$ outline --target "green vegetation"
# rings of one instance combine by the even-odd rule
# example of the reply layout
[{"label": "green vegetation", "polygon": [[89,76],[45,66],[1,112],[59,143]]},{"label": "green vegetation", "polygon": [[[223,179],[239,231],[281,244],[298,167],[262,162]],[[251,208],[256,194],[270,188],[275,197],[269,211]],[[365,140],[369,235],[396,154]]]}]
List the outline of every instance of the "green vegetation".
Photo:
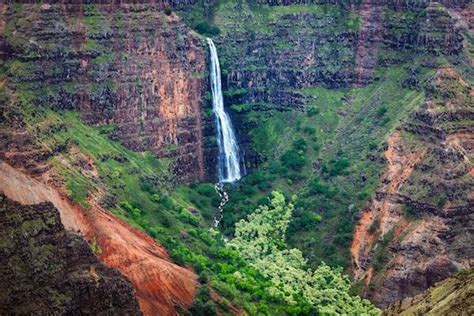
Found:
[{"label": "green vegetation", "polygon": [[[377,70],[380,80],[363,88],[353,89],[329,89],[317,87],[301,90],[310,98],[305,111],[271,111],[259,112],[251,110],[243,113],[244,120],[251,123],[258,122],[250,132],[252,148],[266,161],[255,172],[242,180],[239,186],[230,188],[230,201],[226,206],[222,223],[226,236],[233,233],[235,223],[249,214],[274,190],[299,195],[287,237],[289,244],[302,250],[313,268],[323,260],[332,266],[348,266],[349,259],[347,250],[352,239],[353,227],[359,211],[374,192],[384,167],[381,151],[385,138],[396,125],[424,101],[424,92],[410,88],[404,88],[403,83],[410,74],[408,67],[401,66]],[[422,69],[418,77],[421,82],[430,76],[430,71]]]},{"label": "green vegetation", "polygon": [[[294,206],[291,202],[287,204],[283,195],[274,191],[269,205],[260,206],[250,215],[236,224],[235,237],[227,246],[239,252],[250,265],[270,279],[271,283],[267,290],[270,296],[284,301],[292,307],[291,312],[298,315],[309,314],[313,308],[319,314],[335,315],[340,314],[353,314],[378,315],[379,311],[371,305],[369,301],[349,295],[350,281],[348,277],[341,275],[340,270],[335,270],[323,263],[314,271],[308,270],[306,261],[298,249],[288,249],[285,245],[285,234],[292,215]],[[244,278],[237,272],[237,278]]]},{"label": "green vegetation", "polygon": [[[201,284],[196,300],[191,308],[196,314],[208,314],[217,309],[226,311],[231,304],[244,308],[251,314],[277,315],[300,314],[294,306],[287,306],[286,301],[268,295],[267,290],[271,284],[270,279],[248,264],[237,251],[227,248],[221,234],[209,227],[219,200],[212,184],[171,185],[171,175],[167,170],[169,162],[157,160],[150,152],[138,153],[130,151],[107,136],[115,130],[113,126],[92,127],[84,124],[76,112],[43,110],[29,120],[29,128],[41,130],[37,138],[43,145],[52,148],[61,148],[50,160],[58,176],[64,180],[69,190],[70,197],[86,207],[89,199],[99,197],[99,202],[112,212],[161,242],[168,250],[173,261],[180,265],[192,267],[199,276]],[[219,302],[213,302],[207,293],[212,290],[223,296]],[[97,252],[101,251],[93,239],[90,247]]]},{"label": "green vegetation", "polygon": [[[233,112],[249,140],[249,148],[259,165],[238,184],[225,187],[231,197],[224,210],[221,231],[210,228],[220,201],[212,183],[177,184],[170,169],[172,159],[158,159],[151,152],[132,152],[116,141],[117,127],[112,125],[90,126],[81,121],[79,113],[64,109],[77,109],[77,91],[85,91],[100,107],[106,117],[114,108],[117,83],[112,78],[115,60],[127,61],[130,52],[114,52],[109,45],[110,34],[117,32],[115,47],[125,40],[125,27],[135,31],[130,43],[138,48],[143,36],[154,37],[156,22],[152,15],[126,22],[120,9],[114,16],[101,12],[100,6],[89,4],[84,6],[85,39],[77,49],[89,56],[86,78],[70,73],[82,68],[77,60],[59,65],[32,58],[12,59],[0,66],[13,88],[10,106],[2,112],[4,122],[14,122],[17,117],[39,145],[51,152],[52,177],[64,185],[71,199],[85,208],[96,199],[102,206],[162,243],[176,264],[190,267],[198,274],[201,285],[190,311],[198,316],[229,312],[231,305],[242,307],[249,315],[376,314],[376,310],[368,302],[350,294],[350,282],[339,267],[347,268],[349,260],[348,249],[358,215],[374,192],[384,168],[383,152],[386,138],[415,109],[425,101],[425,93],[441,105],[452,93],[463,106],[470,105],[469,90],[455,80],[442,86],[426,82],[433,72],[422,57],[413,59],[410,48],[379,48],[379,65],[391,65],[376,69],[374,82],[362,88],[349,88],[346,75],[354,75],[354,35],[361,26],[361,18],[351,10],[335,5],[299,5],[277,6],[258,5],[253,1],[200,1],[194,6],[186,6],[178,12],[189,25],[200,34],[217,37],[223,77],[231,70],[256,79],[248,86],[228,81],[225,92],[226,104]],[[384,24],[402,26],[390,29],[390,37],[413,39],[421,13],[388,11],[384,13]],[[28,43],[13,31],[31,28],[30,19],[10,19],[5,28],[5,37],[15,50]],[[454,198],[439,193],[428,196],[429,187],[418,184],[408,187],[408,194],[417,199],[427,196],[431,203],[441,208]],[[373,251],[374,270],[381,270],[389,260],[387,248],[393,237],[393,232],[388,232]],[[72,55],[69,46],[38,38],[38,46],[62,56]],[[303,104],[298,108],[279,103],[285,93],[302,96]],[[403,210],[406,217],[415,220],[421,216],[414,207],[406,206]],[[133,88],[139,95],[149,79],[136,77]],[[303,51],[305,63],[285,61],[299,51]],[[310,75],[308,80],[285,86],[284,81],[298,80],[302,73]],[[0,103],[9,103],[10,97],[1,84]],[[465,73],[473,71],[462,59],[456,66]],[[12,16],[22,15],[27,8],[15,4]],[[376,218],[368,229],[376,235],[380,219]],[[281,78],[268,78],[264,72],[273,67],[271,74],[282,73]],[[457,191],[451,195],[466,201],[466,193]],[[265,101],[255,101],[257,93],[269,96]],[[426,183],[420,174],[424,170],[413,170],[415,177]],[[206,118],[212,117],[212,110],[208,108],[202,111]],[[210,300],[212,291],[219,293],[219,301]],[[285,196],[297,195],[298,199],[285,202]],[[100,253],[94,238],[90,248]],[[209,136],[204,142],[215,145],[215,139]],[[35,51],[26,51],[25,56],[34,57]],[[208,92],[202,99],[208,102],[212,96]],[[172,15],[171,8],[165,8],[165,15]],[[181,34],[172,40],[184,40]],[[203,72],[192,76],[208,76]],[[450,124],[466,124],[461,120]],[[54,82],[48,78],[63,78]]]}]

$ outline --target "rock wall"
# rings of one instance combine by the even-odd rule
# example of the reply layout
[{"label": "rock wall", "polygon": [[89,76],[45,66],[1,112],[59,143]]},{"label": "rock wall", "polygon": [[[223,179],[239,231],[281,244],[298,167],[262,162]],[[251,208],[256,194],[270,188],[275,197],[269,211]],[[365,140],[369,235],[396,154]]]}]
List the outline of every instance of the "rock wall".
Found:
[{"label": "rock wall", "polygon": [[207,54],[205,44],[170,12],[164,13],[162,3],[141,5],[113,3],[109,4],[1,5],[2,33],[1,42],[6,63],[13,66],[7,75],[7,85],[16,92],[20,101],[38,108],[42,106],[57,109],[73,109],[81,111],[83,119],[92,124],[111,124],[115,126],[112,136],[130,148],[137,151],[152,150],[159,158],[170,158],[174,160],[172,168],[180,180],[204,179],[206,175],[202,132],[203,128],[202,110],[205,104],[201,98],[207,88],[206,63]]},{"label": "rock wall", "polygon": [[13,201],[0,191],[0,242],[2,246],[0,250],[0,280],[3,286],[0,292],[0,314],[118,314],[141,315],[132,285],[124,276],[114,269],[108,268],[97,259],[89,245],[80,237],[66,230],[61,223],[58,210],[50,203],[23,205]]},{"label": "rock wall", "polygon": [[[342,5],[335,1],[322,1],[325,5],[300,6],[289,10],[276,7],[260,11],[237,4],[229,5],[216,13],[215,24],[223,29],[217,41],[221,46],[227,72],[226,81],[228,87],[234,89],[247,89],[237,101],[255,104],[254,109],[266,108],[261,104],[268,104],[274,107],[302,107],[305,103],[303,97],[293,90],[318,85],[333,88],[364,85],[376,80],[372,71],[376,66],[403,63],[405,57],[397,53],[408,52],[412,54],[455,55],[462,50],[462,37],[455,21],[443,5],[436,3],[423,2],[421,6],[390,6],[390,1],[363,0],[351,5]],[[395,50],[396,58],[385,57]],[[300,2],[289,1],[283,4],[300,4]]]},{"label": "rock wall", "polygon": [[[424,8],[430,5],[431,3],[436,2],[440,3],[448,7],[464,8],[468,6],[470,0],[442,0],[438,1],[428,0],[370,0],[375,5],[385,5],[389,7],[399,9],[408,8],[412,9],[417,8]],[[296,4],[300,5],[321,4],[355,5],[363,4],[366,0],[257,0],[257,3],[272,5],[291,5]]]},{"label": "rock wall", "polygon": [[50,180],[45,173],[41,178],[35,179],[2,161],[0,165],[0,189],[9,199],[25,204],[37,204],[50,201],[59,212],[61,221],[65,228],[71,231],[78,232],[86,238],[90,244],[95,244],[98,251],[97,256],[106,266],[117,269],[132,282],[141,311],[146,315],[176,315],[179,311],[191,305],[194,297],[197,284],[197,277],[192,271],[179,266],[171,262],[166,249],[149,236],[112,215],[91,199],[89,209],[85,209],[69,200],[63,192],[63,188],[59,188],[48,182]]},{"label": "rock wall", "polygon": [[398,300],[418,294],[461,268],[472,268],[474,255],[474,236],[471,228],[474,223],[474,202],[473,197],[474,178],[473,167],[474,143],[472,87],[453,68],[441,68],[425,87],[427,98],[426,103],[414,113],[401,129],[390,136],[385,152],[387,169],[375,196],[366,210],[362,213],[356,228],[351,251],[355,278],[364,283],[366,295],[380,306],[385,307]]},{"label": "rock wall", "polygon": [[473,270],[466,270],[458,273],[451,277],[436,284],[428,290],[421,294],[397,302],[391,305],[388,309],[384,311],[382,315],[400,315],[470,315],[474,313],[474,274]]},{"label": "rock wall", "polygon": [[[210,12],[212,24],[220,29],[220,34],[214,36],[222,65],[226,104],[238,126],[237,131],[250,165],[257,164],[261,158],[250,149],[247,132],[259,124],[240,118],[250,111],[304,109],[308,99],[300,89],[316,86],[323,86],[329,88],[361,87],[378,80],[376,67],[402,65],[417,56],[432,60],[439,56],[450,58],[461,54],[463,46],[462,29],[450,8],[467,12],[467,1],[445,1],[441,3],[426,1],[390,1],[365,0],[352,2],[340,1],[281,1],[229,2],[216,5]],[[194,6],[183,6],[178,13],[185,18],[197,15],[199,3]],[[232,110],[232,105],[236,105],[236,111]]]}]

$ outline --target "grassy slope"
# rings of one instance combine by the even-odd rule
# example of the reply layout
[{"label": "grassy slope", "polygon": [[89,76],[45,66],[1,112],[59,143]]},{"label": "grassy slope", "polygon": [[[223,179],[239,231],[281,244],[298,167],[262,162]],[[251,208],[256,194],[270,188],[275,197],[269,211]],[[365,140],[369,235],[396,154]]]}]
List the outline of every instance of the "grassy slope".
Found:
[{"label": "grassy slope", "polygon": [[[249,267],[235,252],[224,249],[224,242],[219,234],[211,228],[213,213],[219,201],[212,184],[175,185],[170,174],[167,170],[168,161],[160,161],[147,152],[134,152],[127,149],[109,137],[114,130],[113,126],[103,126],[93,127],[83,123],[78,113],[70,111],[51,111],[47,109],[37,109],[34,116],[25,116],[28,130],[37,132],[37,141],[44,148],[62,148],[53,155],[49,161],[53,167],[51,177],[59,184],[64,183],[69,196],[84,207],[88,208],[88,201],[93,198],[115,214],[153,237],[166,246],[173,260],[180,265],[192,267],[199,275],[199,279],[203,285],[200,289],[194,307],[194,311],[213,310],[217,307],[223,312],[229,311],[229,305],[239,306],[254,314],[258,311],[265,311],[273,315],[286,314],[287,307],[281,302],[269,300],[264,290],[268,285],[268,281],[257,272]],[[221,295],[217,303],[210,302],[209,289],[216,291]],[[234,278],[234,271],[239,271],[245,280]]]}]

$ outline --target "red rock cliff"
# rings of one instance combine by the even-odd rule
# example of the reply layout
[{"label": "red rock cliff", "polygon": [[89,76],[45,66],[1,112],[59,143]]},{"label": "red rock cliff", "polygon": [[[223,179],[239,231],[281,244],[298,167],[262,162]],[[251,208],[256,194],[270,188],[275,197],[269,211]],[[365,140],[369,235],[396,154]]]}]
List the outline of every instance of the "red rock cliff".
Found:
[{"label": "red rock cliff", "polygon": [[385,154],[387,166],[382,182],[367,209],[363,211],[356,227],[351,250],[355,279],[364,283],[366,293],[377,305],[385,307],[398,300],[418,294],[462,268],[472,268],[474,253],[472,232],[474,203],[474,175],[472,162],[474,145],[473,129],[466,122],[472,119],[473,92],[471,87],[453,68],[441,68],[427,86],[427,102],[416,111],[402,128],[389,136]]},{"label": "red rock cliff", "polygon": [[34,94],[33,103],[59,109],[79,109],[86,121],[93,124],[112,124],[117,127],[113,135],[133,150],[151,150],[160,158],[166,157],[173,159],[172,169],[181,180],[203,179],[205,175],[201,113],[203,104],[201,98],[207,86],[206,67],[206,52],[204,44],[198,36],[192,32],[173,14],[166,15],[162,9],[163,5],[159,3],[143,5],[124,4],[74,5],[54,4],[10,6],[4,5],[0,7],[3,35],[0,40],[5,60],[19,60],[30,63],[26,70],[10,74],[9,84],[19,89],[28,89]]}]

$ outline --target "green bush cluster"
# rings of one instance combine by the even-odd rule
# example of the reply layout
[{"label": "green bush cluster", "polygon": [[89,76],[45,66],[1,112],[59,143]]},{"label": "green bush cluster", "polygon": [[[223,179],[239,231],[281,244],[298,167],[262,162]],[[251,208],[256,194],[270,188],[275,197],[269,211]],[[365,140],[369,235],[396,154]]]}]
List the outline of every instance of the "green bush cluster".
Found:
[{"label": "green bush cluster", "polygon": [[270,280],[271,284],[267,289],[267,294],[277,300],[281,300],[287,303],[290,308],[288,312],[300,314],[306,314],[313,310],[321,314],[355,314],[378,315],[379,311],[368,301],[349,294],[350,286],[350,281],[348,277],[342,275],[340,269],[333,269],[323,263],[314,271],[307,269],[307,263],[298,249],[288,249],[285,244],[285,236],[293,211],[293,204],[285,202],[285,198],[280,192],[273,192],[270,205],[259,206],[254,212],[236,224],[235,235],[234,239],[226,245],[230,249],[235,249],[250,265]]},{"label": "green bush cluster", "polygon": [[210,24],[206,21],[203,21],[199,23],[194,27],[197,32],[204,35],[212,36],[219,35],[220,33],[220,29],[216,26],[214,26]]},{"label": "green bush cluster", "polygon": [[301,138],[294,142],[292,148],[283,154],[280,159],[283,166],[288,168],[294,171],[300,171],[305,166],[306,162],[306,158],[305,154],[306,150],[306,141]]}]

